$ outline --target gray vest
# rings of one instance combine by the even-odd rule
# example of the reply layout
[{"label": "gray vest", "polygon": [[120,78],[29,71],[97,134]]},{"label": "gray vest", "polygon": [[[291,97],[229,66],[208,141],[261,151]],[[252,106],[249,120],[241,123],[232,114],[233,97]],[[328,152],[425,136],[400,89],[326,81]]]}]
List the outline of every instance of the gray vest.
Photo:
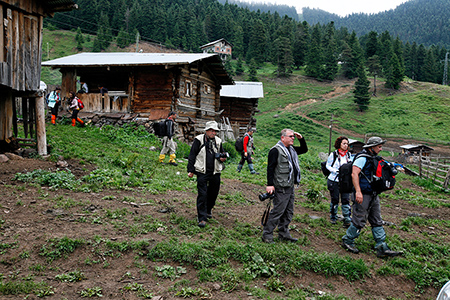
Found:
[{"label": "gray vest", "polygon": [[289,162],[289,158],[279,145],[278,144],[273,147],[277,149],[278,153],[277,165],[275,169],[274,180],[274,185],[276,188],[280,188],[293,187],[294,185],[294,178],[293,173],[291,177],[290,175],[291,171]]}]

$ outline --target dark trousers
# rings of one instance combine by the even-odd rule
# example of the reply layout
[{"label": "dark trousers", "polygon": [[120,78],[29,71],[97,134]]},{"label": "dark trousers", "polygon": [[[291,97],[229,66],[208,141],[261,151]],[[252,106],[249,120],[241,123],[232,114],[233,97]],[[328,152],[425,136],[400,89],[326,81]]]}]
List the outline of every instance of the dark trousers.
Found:
[{"label": "dark trousers", "polygon": [[72,114],[72,119],[75,119],[75,121],[78,117],[79,110],[77,109],[73,109]]},{"label": "dark trousers", "polygon": [[294,186],[289,188],[279,189],[275,188],[275,196],[273,200],[273,207],[269,214],[268,220],[266,225],[263,230],[263,237],[269,240],[273,238],[273,233],[274,229],[278,226],[278,235],[287,238],[291,237],[289,231],[289,225],[292,219],[294,212]]},{"label": "dark trousers", "polygon": [[59,102],[55,104],[54,107],[50,108],[51,112],[51,114],[56,116],[57,118],[58,114],[59,106],[60,106]]},{"label": "dark trousers", "polygon": [[246,160],[248,164],[252,164],[252,159],[250,154],[248,153],[247,152],[247,157],[244,156],[244,152],[242,152],[241,155],[241,159],[239,163],[240,165],[244,165],[244,164]]},{"label": "dark trousers", "polygon": [[215,204],[220,188],[220,173],[214,175],[212,174],[205,174],[197,173],[197,187],[198,191],[197,202],[197,207],[198,221],[207,221],[207,214],[211,214],[211,212]]},{"label": "dark trousers", "polygon": [[328,179],[327,182],[327,187],[330,192],[331,202],[334,206],[339,204],[339,196],[341,199],[341,204],[344,205],[348,205],[349,203],[350,194],[348,193],[343,193],[341,194],[339,190],[339,182],[333,181]]}]

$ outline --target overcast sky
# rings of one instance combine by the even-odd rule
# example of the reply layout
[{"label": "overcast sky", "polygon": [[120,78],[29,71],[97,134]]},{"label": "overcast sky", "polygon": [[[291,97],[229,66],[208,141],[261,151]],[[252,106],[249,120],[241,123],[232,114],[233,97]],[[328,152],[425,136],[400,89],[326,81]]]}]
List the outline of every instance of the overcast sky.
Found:
[{"label": "overcast sky", "polygon": [[409,1],[407,0],[266,0],[253,0],[248,2],[284,4],[296,7],[298,13],[301,13],[303,7],[318,8],[328,12],[337,14],[343,16],[353,13],[357,13],[361,12],[366,13],[376,13],[382,11],[393,9],[399,5]]}]

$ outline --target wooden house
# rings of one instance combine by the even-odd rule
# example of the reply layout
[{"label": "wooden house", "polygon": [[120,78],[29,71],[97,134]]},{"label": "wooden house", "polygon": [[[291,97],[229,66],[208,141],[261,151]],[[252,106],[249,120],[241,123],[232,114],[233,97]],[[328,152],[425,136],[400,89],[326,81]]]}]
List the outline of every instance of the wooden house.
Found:
[{"label": "wooden house", "polygon": [[16,98],[20,98],[19,102],[22,109],[20,113],[23,117],[25,137],[32,137],[36,136],[36,140],[39,154],[46,154],[45,114],[43,92],[39,92],[41,65],[41,51],[43,20],[45,16],[50,16],[59,11],[68,11],[77,7],[72,0],[19,0],[0,0],[0,12],[3,18],[0,27],[0,148],[0,152],[9,151],[8,144],[18,135]]},{"label": "wooden house", "polygon": [[[176,111],[179,117],[177,121],[183,137],[187,140],[191,140],[197,134],[202,131],[206,122],[212,120],[220,121],[220,90],[222,85],[233,84],[233,81],[225,69],[218,54],[158,53],[82,53],[45,62],[41,65],[58,68],[62,74],[62,95],[67,96],[68,91],[77,91],[77,81],[88,83],[89,93],[78,95],[85,105],[83,113],[89,112],[100,114],[135,114],[142,118],[157,120],[167,117],[168,111]],[[100,95],[98,87],[102,86],[108,88],[108,94]]]},{"label": "wooden house", "polygon": [[217,40],[204,45],[200,46],[200,48],[203,52],[204,53],[215,53],[219,54],[221,59],[226,60],[229,56],[231,59],[232,51],[232,44],[228,42],[223,38],[218,40]]},{"label": "wooden house", "polygon": [[220,94],[221,99],[220,104],[220,109],[224,111],[222,115],[228,117],[230,125],[235,128],[234,132],[236,136],[241,136],[251,127],[256,127],[256,120],[254,117],[256,111],[257,113],[258,99],[264,97],[263,86],[262,82],[250,82],[236,81],[234,85],[223,85]]}]

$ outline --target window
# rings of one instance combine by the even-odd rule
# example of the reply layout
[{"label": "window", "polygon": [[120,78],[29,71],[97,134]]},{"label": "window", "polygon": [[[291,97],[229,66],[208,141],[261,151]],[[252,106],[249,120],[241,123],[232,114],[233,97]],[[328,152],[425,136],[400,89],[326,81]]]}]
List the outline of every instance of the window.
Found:
[{"label": "window", "polygon": [[205,84],[204,87],[204,93],[206,94],[210,94],[211,93],[211,89],[209,85]]},{"label": "window", "polygon": [[185,90],[187,98],[188,96],[189,98],[192,94],[192,83],[190,81],[186,81]]}]

